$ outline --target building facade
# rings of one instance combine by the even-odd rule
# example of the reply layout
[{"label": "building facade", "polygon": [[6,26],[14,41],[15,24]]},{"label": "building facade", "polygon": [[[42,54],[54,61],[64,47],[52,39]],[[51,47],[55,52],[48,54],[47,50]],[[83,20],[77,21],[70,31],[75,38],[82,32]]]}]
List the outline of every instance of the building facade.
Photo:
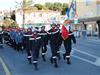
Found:
[{"label": "building facade", "polygon": [[16,20],[20,27],[21,27],[21,26],[23,23],[23,18],[24,20],[24,24],[41,24],[46,23],[44,24],[57,23],[59,18],[60,15],[61,17],[60,12],[56,11],[46,10],[28,10],[24,11],[24,19],[23,16],[23,10],[21,9],[17,10],[16,11]]},{"label": "building facade", "polygon": [[[83,31],[86,30],[87,34],[91,36],[96,35],[97,37],[98,35],[97,36],[98,32],[99,28],[96,22],[98,19],[99,21],[100,15],[100,0],[73,0],[75,1],[76,1],[76,11],[78,15],[78,17],[77,17],[79,21],[79,23],[75,25],[74,23],[73,25],[74,29],[81,31],[79,30]],[[75,18],[73,16],[73,11],[71,8],[70,17],[71,19]],[[72,0],[70,0],[69,4],[71,4],[71,2]]]}]

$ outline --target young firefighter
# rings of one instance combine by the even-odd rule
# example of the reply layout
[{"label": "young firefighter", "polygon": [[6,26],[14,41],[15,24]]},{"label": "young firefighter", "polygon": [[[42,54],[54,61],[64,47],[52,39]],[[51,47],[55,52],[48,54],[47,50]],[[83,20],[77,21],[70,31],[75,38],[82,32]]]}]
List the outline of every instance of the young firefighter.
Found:
[{"label": "young firefighter", "polygon": [[63,39],[64,43],[63,43],[66,51],[65,54],[63,54],[64,61],[66,59],[67,60],[67,64],[71,64],[70,59],[70,55],[72,48],[72,40],[74,44],[76,44],[76,40],[73,33],[72,34],[71,28],[69,24],[68,20],[65,20],[64,25],[62,27],[62,35],[61,35]]},{"label": "young firefighter", "polygon": [[45,26],[42,26],[41,29],[42,30],[38,33],[41,37],[41,44],[42,56],[44,63],[46,61],[45,57],[47,49],[48,41],[48,35],[46,31],[45,30]]},{"label": "young firefighter", "polygon": [[61,58],[60,53],[60,49],[62,42],[61,32],[60,28],[60,24],[57,24],[56,27],[57,30],[59,30],[58,35],[56,39],[57,39],[58,43],[57,46],[58,44],[57,49],[57,56],[60,61]]},{"label": "young firefighter", "polygon": [[31,43],[29,39],[30,39],[31,36],[32,38],[32,33],[33,35],[31,28],[28,28],[26,33],[24,34],[24,38],[25,48],[27,53],[27,57],[30,65],[32,63],[31,60],[32,56],[31,55],[31,49],[32,51]]},{"label": "young firefighter", "polygon": [[57,52],[58,48],[57,50],[58,46],[58,40],[57,39],[59,30],[58,30],[54,27],[57,25],[53,24],[52,23],[52,28],[48,31],[50,43],[51,51],[52,55],[50,59],[51,63],[55,65],[54,66],[56,69],[58,67],[57,60]]},{"label": "young firefighter", "polygon": [[32,37],[30,39],[32,46],[32,54],[33,60],[33,64],[35,68],[35,70],[38,70],[38,67],[37,64],[38,66],[37,62],[38,64],[39,52],[41,44],[41,37],[39,36],[38,35],[37,31],[34,31]]}]

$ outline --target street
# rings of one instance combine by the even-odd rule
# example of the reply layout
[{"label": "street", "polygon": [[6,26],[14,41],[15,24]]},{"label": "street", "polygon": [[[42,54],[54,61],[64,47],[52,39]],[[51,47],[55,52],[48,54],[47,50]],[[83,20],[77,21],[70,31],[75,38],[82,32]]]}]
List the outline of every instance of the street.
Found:
[{"label": "street", "polygon": [[[62,58],[59,62],[58,60],[59,67],[57,68],[53,68],[55,67],[51,64],[50,63],[49,59],[51,55],[50,47],[48,45],[48,52],[47,50],[46,60],[48,61],[44,62],[43,63],[42,58],[40,53],[38,65],[39,67],[39,71],[35,71],[34,68],[35,67],[31,64],[28,64],[26,57],[27,57],[26,53],[24,52],[18,52],[16,51],[12,48],[6,45],[5,44],[3,50],[1,47],[0,52],[0,75],[99,75],[100,73],[100,39],[98,38],[77,38],[77,43],[75,46],[73,43],[73,47],[71,60],[72,64],[70,65],[69,65],[63,60],[63,56]],[[60,51],[61,51],[61,57],[64,50],[63,44]],[[2,57],[2,61],[1,59]],[[5,67],[4,65],[5,63]]]}]

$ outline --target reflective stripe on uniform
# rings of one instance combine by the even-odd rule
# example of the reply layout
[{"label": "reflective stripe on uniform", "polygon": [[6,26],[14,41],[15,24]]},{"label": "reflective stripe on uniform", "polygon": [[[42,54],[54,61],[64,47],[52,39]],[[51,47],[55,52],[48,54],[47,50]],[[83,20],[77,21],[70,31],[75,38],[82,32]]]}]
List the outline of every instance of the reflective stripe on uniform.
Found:
[{"label": "reflective stripe on uniform", "polygon": [[60,51],[57,51],[57,53],[60,53]]},{"label": "reflective stripe on uniform", "polygon": [[37,39],[33,38],[28,39],[30,40],[37,40],[42,38],[40,37],[35,38]]},{"label": "reflective stripe on uniform", "polygon": [[33,36],[31,35],[23,35],[26,36]]},{"label": "reflective stripe on uniform", "polygon": [[70,56],[66,56],[66,58],[70,58]]},{"label": "reflective stripe on uniform", "polygon": [[47,35],[47,33],[37,33],[40,35]]},{"label": "reflective stripe on uniform", "polygon": [[42,55],[45,55],[47,53],[42,53]]},{"label": "reflective stripe on uniform", "polygon": [[28,56],[28,58],[32,58],[32,56]]},{"label": "reflective stripe on uniform", "polygon": [[58,57],[54,56],[52,58],[54,59]]},{"label": "reflective stripe on uniform", "polygon": [[59,32],[59,30],[55,31],[57,32],[50,32],[52,33],[48,32],[46,33],[50,34],[55,34]]},{"label": "reflective stripe on uniform", "polygon": [[39,61],[33,61],[33,63],[37,63]]}]

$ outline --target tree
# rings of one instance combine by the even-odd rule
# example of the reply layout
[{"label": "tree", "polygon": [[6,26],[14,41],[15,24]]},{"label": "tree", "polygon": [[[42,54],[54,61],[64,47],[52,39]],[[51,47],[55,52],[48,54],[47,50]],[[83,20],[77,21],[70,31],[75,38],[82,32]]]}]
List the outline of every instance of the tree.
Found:
[{"label": "tree", "polygon": [[60,11],[64,10],[63,9],[63,4],[58,2],[57,2],[53,4],[53,10]]},{"label": "tree", "polygon": [[62,15],[65,15],[66,11],[67,7],[68,9],[68,4],[67,3],[63,3],[63,4],[58,2],[54,3],[47,2],[46,4],[45,2],[45,7],[46,7],[50,10],[56,11],[60,11]]},{"label": "tree", "polygon": [[3,26],[7,28],[8,27],[14,28],[18,27],[18,24],[12,19],[6,18],[3,23]]},{"label": "tree", "polygon": [[45,2],[45,8],[46,6],[49,10],[53,10],[53,3],[47,2],[46,4]]},{"label": "tree", "polygon": [[68,4],[67,3],[63,3],[63,10],[61,12],[62,15],[65,15],[67,10],[68,10]]},{"label": "tree", "polygon": [[44,6],[40,4],[36,4],[33,6],[38,8],[38,10],[42,10],[44,7]]},{"label": "tree", "polygon": [[23,0],[23,5],[24,7],[28,7],[32,5],[33,1],[31,0]]}]

